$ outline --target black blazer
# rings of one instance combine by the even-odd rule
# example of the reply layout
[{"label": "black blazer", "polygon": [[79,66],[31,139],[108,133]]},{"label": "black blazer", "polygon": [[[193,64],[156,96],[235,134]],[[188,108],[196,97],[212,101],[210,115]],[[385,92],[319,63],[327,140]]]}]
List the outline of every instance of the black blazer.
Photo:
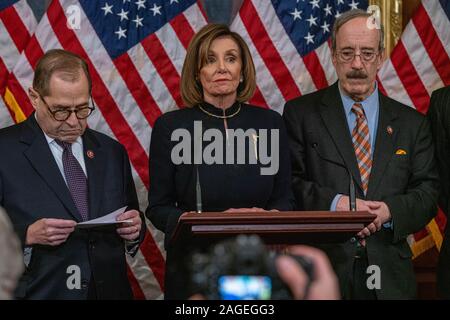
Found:
[{"label": "black blazer", "polygon": [[[358,166],[337,83],[327,88],[298,98],[288,102],[284,110],[284,118],[289,136],[293,175],[293,192],[300,210],[329,210],[333,199],[338,193],[348,195],[349,191],[349,176],[345,168],[349,169],[356,182],[357,198],[384,201],[389,208],[392,216],[393,229],[384,228],[367,239],[367,249],[369,264],[377,265],[382,269],[381,290],[376,290],[378,298],[412,298],[415,294],[415,280],[411,258],[412,254],[406,239],[408,235],[422,229],[435,214],[437,194],[437,174],[434,161],[432,140],[428,120],[418,112],[379,93],[380,105],[378,126],[367,196],[363,194]],[[342,291],[345,293],[357,243],[349,241],[344,244],[330,246],[327,251],[339,277]],[[340,163],[344,168],[332,163],[327,159]]]},{"label": "black blazer", "polygon": [[[439,206],[448,218],[450,210],[450,204],[449,200],[450,192],[450,86],[434,91],[431,98],[429,110],[427,115],[430,120],[435,146],[435,152],[440,181]],[[440,252],[437,276],[437,286],[440,297],[450,300],[450,229],[448,222]]]},{"label": "black blazer", "polygon": [[[157,228],[165,232],[165,242],[167,251],[165,291],[165,299],[186,299],[190,294],[187,288],[189,278],[188,259],[192,250],[207,248],[210,243],[197,244],[179,243],[177,247],[170,245],[170,240],[179,218],[183,212],[196,210],[196,169],[198,168],[203,204],[203,211],[221,211],[231,208],[246,208],[257,207],[265,209],[292,210],[293,200],[290,184],[291,175],[289,153],[286,133],[281,116],[274,111],[244,104],[239,112],[239,104],[235,104],[226,111],[236,115],[227,119],[228,129],[256,129],[279,129],[279,171],[274,175],[260,175],[260,164],[201,164],[196,166],[192,164],[174,164],[171,158],[171,153],[178,141],[171,141],[171,136],[175,129],[184,128],[194,137],[194,121],[201,121],[203,130],[213,128],[221,131],[224,137],[224,120],[212,117],[201,111],[198,107],[188,108],[166,113],[157,119],[153,129],[150,150],[150,177],[149,206],[146,212],[147,216]],[[203,105],[207,112],[218,114],[221,110],[211,105]],[[204,149],[210,143],[206,142],[203,145]]]},{"label": "black blazer", "polygon": [[[129,299],[133,297],[127,277],[124,243],[113,227],[89,231],[77,229],[70,235],[66,242],[56,247],[40,245],[33,245],[31,260],[19,283],[16,293],[16,298],[35,299],[86,299],[89,282],[95,287],[99,299]],[[29,225],[42,218],[55,218],[81,221],[69,191],[59,170],[43,133],[32,114],[27,120],[22,123],[0,130],[0,204],[5,208],[24,246],[26,231]],[[88,128],[82,137],[88,178],[90,219],[99,217],[123,206],[138,210],[138,202],[127,154],[123,146],[107,136]],[[69,275],[66,271],[70,265],[78,265],[81,271],[81,289],[68,290],[66,283]],[[94,157],[90,158],[85,155],[88,150],[93,151]]]}]

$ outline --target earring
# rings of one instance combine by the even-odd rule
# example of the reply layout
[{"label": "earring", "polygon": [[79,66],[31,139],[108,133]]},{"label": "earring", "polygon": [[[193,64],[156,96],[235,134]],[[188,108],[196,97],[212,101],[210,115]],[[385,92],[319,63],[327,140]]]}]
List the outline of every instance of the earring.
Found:
[{"label": "earring", "polygon": [[243,77],[241,75],[240,79],[240,83],[244,82],[243,81]]}]

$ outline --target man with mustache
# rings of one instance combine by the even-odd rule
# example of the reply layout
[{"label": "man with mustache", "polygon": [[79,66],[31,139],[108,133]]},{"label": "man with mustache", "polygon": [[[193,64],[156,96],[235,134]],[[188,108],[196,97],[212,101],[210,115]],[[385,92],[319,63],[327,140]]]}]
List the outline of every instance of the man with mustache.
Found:
[{"label": "man with mustache", "polygon": [[430,128],[426,118],[417,111],[387,97],[379,91],[376,76],[384,57],[383,26],[375,27],[371,15],[361,10],[351,10],[341,15],[335,22],[332,34],[332,60],[339,80],[329,87],[287,102],[283,116],[289,133],[293,176],[291,181],[299,210],[318,210],[349,211],[349,191],[350,179],[354,181],[356,197],[356,209],[374,214],[374,221],[345,243],[324,245],[323,249],[327,252],[340,281],[341,294],[344,299],[407,299],[416,297],[416,285],[411,258],[412,254],[406,239],[408,235],[422,229],[434,215],[436,210],[438,176],[435,166]]},{"label": "man with mustache", "polygon": [[[132,299],[132,292],[128,281],[125,253],[134,254],[145,233],[140,216],[138,202],[127,153],[122,145],[103,134],[87,128],[87,119],[95,109],[91,96],[92,83],[87,63],[77,55],[60,49],[47,51],[37,63],[32,86],[29,90],[29,97],[35,111],[22,123],[0,130],[0,205],[5,208],[21,241],[24,257],[25,271],[14,294],[17,299]],[[83,229],[76,225],[80,222],[97,218],[123,207],[127,207],[125,212],[116,217],[117,221],[127,221],[107,226]]]}]

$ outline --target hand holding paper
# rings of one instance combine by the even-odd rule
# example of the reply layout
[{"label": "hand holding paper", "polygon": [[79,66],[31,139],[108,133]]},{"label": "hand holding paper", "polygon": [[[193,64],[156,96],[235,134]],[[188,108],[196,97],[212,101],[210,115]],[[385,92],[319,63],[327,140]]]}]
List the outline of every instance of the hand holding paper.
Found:
[{"label": "hand holding paper", "polygon": [[131,210],[120,214],[116,219],[121,222],[128,222],[117,229],[118,234],[125,240],[132,241],[136,240],[139,236],[142,224],[139,212],[136,210]]},{"label": "hand holding paper", "polygon": [[130,223],[134,222],[131,219],[127,220],[118,221],[118,217],[126,210],[126,206],[116,210],[104,216],[94,219],[79,223],[77,225],[78,228],[89,228],[114,224],[122,223],[126,222]]}]

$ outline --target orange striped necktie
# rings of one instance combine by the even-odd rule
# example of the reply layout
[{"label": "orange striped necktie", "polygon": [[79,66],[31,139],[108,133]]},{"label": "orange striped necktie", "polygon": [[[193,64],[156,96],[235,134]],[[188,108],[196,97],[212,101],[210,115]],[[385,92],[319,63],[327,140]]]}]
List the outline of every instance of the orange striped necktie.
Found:
[{"label": "orange striped necktie", "polygon": [[352,132],[352,139],[356,157],[360,173],[363,190],[365,195],[367,193],[369,181],[370,174],[372,166],[371,149],[369,129],[367,119],[364,112],[362,105],[359,103],[355,103],[352,107],[352,111],[356,116],[356,121],[355,126]]}]

